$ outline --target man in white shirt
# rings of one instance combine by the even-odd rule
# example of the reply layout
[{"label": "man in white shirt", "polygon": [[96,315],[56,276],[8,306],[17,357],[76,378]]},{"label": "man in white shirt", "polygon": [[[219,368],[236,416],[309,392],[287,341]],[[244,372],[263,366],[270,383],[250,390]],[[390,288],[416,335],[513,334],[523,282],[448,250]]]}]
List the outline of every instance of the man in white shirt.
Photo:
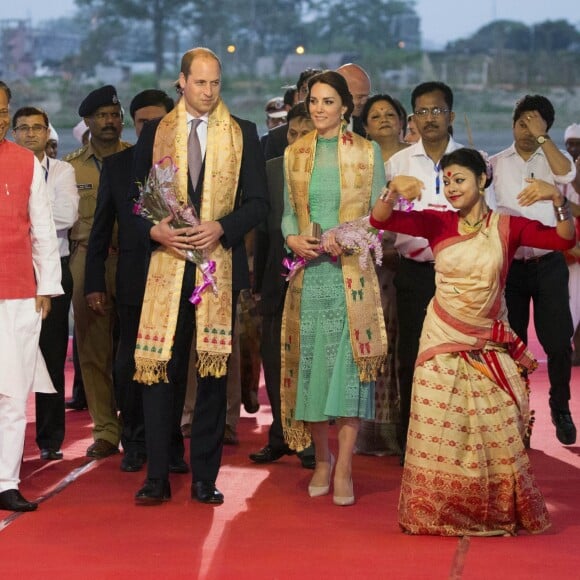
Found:
[{"label": "man in white shirt", "polygon": [[27,501],[19,492],[19,475],[23,452],[26,423],[26,402],[30,391],[50,393],[54,390],[38,345],[42,320],[50,313],[51,297],[62,294],[60,263],[55,228],[41,165],[31,152],[5,139],[10,123],[10,106],[11,92],[8,86],[0,80],[0,176],[1,190],[0,219],[3,229],[0,238],[0,366],[5,380],[0,381],[0,510],[31,511],[37,509],[37,503]]},{"label": "man in white shirt", "polygon": [[[414,202],[414,210],[432,209],[441,210],[452,209],[444,196],[443,177],[439,164],[443,155],[462,147],[451,137],[449,129],[454,119],[452,90],[442,82],[427,82],[416,86],[411,95],[411,103],[416,127],[421,137],[420,141],[392,156],[386,166],[387,180],[399,175],[409,175],[420,179],[425,186],[420,199]],[[423,322],[427,306],[435,292],[434,257],[426,239],[397,233],[395,245],[400,255],[400,264],[394,280],[397,294],[398,337],[397,348],[398,374],[401,404],[401,433],[404,450],[408,426],[413,376]]]},{"label": "man in white shirt", "polygon": [[[539,340],[547,356],[550,386],[549,403],[557,437],[562,444],[570,445],[576,442],[576,429],[569,410],[571,367],[571,341],[573,330],[568,293],[568,270],[563,254],[529,247],[522,247],[517,250],[508,274],[505,294],[510,325],[526,343],[531,300],[534,307],[534,325]],[[520,215],[537,220],[548,226],[556,226],[556,217],[551,203],[540,202],[524,208],[518,204],[518,195],[526,187],[540,180],[560,185],[571,182],[577,172],[570,157],[555,145],[548,134],[555,117],[554,108],[548,99],[540,95],[527,95],[516,103],[513,115],[513,127],[514,143],[508,148],[493,156],[490,160],[493,169],[495,202],[498,211],[512,215]]]},{"label": "man in white shirt", "polygon": [[36,441],[40,451],[40,458],[46,460],[57,460],[63,457],[61,449],[65,433],[65,411],[64,400],[65,380],[64,373],[69,335],[69,312],[72,293],[72,277],[68,266],[69,252],[68,231],[77,220],[79,197],[77,190],[74,169],[69,163],[48,157],[45,152],[49,134],[49,121],[46,112],[35,107],[22,107],[14,114],[12,122],[12,131],[16,143],[32,151],[42,166],[44,180],[46,184],[57,234],[62,273],[61,284],[65,294],[52,299],[50,314],[44,319],[40,336],[40,348],[53,384],[57,392],[53,394],[36,393]]}]

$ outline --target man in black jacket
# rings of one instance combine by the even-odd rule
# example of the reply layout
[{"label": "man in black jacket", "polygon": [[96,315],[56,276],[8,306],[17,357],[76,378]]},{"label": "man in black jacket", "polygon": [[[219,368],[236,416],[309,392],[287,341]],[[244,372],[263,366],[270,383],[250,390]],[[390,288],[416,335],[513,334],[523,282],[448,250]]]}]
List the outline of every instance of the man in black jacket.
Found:
[{"label": "man in black jacket", "polygon": [[[207,295],[201,298],[209,301],[195,306],[188,300],[195,286],[195,264],[187,261],[181,266],[170,257],[194,249],[208,252],[228,266],[217,272],[220,303],[220,325],[224,319],[231,321],[229,335],[224,331],[224,345],[230,340],[238,292],[249,285],[249,273],[243,236],[266,217],[268,209],[265,164],[255,124],[230,116],[220,97],[221,83],[221,62],[210,49],[196,48],[183,54],[179,82],[183,100],[160,122],[146,127],[137,144],[135,159],[135,179],[143,182],[154,162],[153,150],[173,151],[182,177],[184,160],[187,168],[187,192],[177,189],[180,196],[186,193],[202,221],[195,227],[173,229],[167,219],[155,225],[147,223],[152,243],[160,245],[150,260],[161,267],[148,277],[147,286],[156,289],[149,303],[146,289],[144,309],[161,308],[158,294],[165,292],[165,285],[180,286],[180,297],[174,331],[169,338],[172,343],[169,359],[157,360],[160,375],[152,380],[146,368],[155,356],[141,349],[137,371],[148,385],[143,388],[144,413],[148,459],[146,481],[134,498],[138,504],[156,504],[170,499],[171,492],[168,480],[171,425],[181,417],[191,343],[196,325],[196,309],[210,307],[208,325],[215,327],[218,321],[211,318],[213,301]],[[216,368],[198,369],[198,389],[191,434],[192,498],[206,504],[222,504],[225,498],[215,485],[221,462],[226,411],[226,376],[220,376],[224,370],[223,349],[219,354],[209,343],[221,341],[215,337],[209,340],[208,349],[198,353],[198,364],[216,361]],[[176,271],[182,271],[181,279],[176,280],[163,265],[169,263]],[[206,328],[197,328],[198,343],[203,340]],[[187,159],[180,156],[183,144],[187,149]],[[222,213],[224,207],[233,207],[232,211]],[[206,170],[206,162],[214,166]],[[158,323],[146,317],[150,324]],[[180,140],[185,134],[186,144]],[[219,275],[223,282],[220,289]]]},{"label": "man in black jacket", "polygon": [[[85,279],[85,294],[89,307],[99,315],[105,315],[106,297],[106,286],[116,284],[116,304],[119,321],[119,342],[114,361],[116,399],[123,425],[121,436],[124,454],[121,464],[121,471],[132,472],[140,470],[146,460],[146,456],[141,385],[133,381],[135,344],[148,267],[150,242],[147,232],[136,227],[133,213],[134,199],[131,191],[132,169],[135,147],[131,147],[119,153],[105,158],[100,180],[95,215],[87,252]],[[163,91],[151,89],[137,94],[131,102],[130,111],[138,138],[146,121],[160,118],[174,108],[173,100]],[[110,251],[111,239],[115,225],[118,225],[118,264],[115,281],[106,279],[105,261]],[[175,451],[172,466],[174,471],[188,471],[187,465],[183,460],[183,438],[176,434],[174,443]]]},{"label": "man in black jacket", "polygon": [[[288,255],[285,248],[281,227],[284,204],[284,157],[281,156],[267,161],[266,167],[270,200],[270,209],[267,222],[257,229],[255,244],[254,272],[256,293],[260,295],[260,311],[262,318],[261,352],[265,382],[272,413],[272,422],[268,434],[268,444],[256,452],[249,454],[249,458],[255,463],[264,464],[276,461],[285,455],[290,455],[294,453],[285,443],[281,420],[281,403],[280,390],[281,358],[280,343],[281,327],[287,283],[282,273],[283,269],[282,262]],[[295,105],[288,113],[287,138],[289,145],[313,130],[314,126],[309,116],[304,101]],[[303,468],[313,469],[315,465],[314,451],[312,446],[298,454]]]},{"label": "man in black jacket", "polygon": [[351,117],[351,124],[349,128],[354,132],[362,136],[367,136],[360,117],[365,104],[369,97],[371,90],[371,81],[367,72],[359,65],[352,63],[341,65],[336,71],[344,77],[347,83],[349,91],[353,97],[354,107]]},{"label": "man in black jacket", "polygon": [[[264,148],[266,161],[268,160],[283,156],[285,149],[288,144],[287,136],[288,126],[284,124],[269,130]],[[297,82],[296,87],[297,103],[304,102],[308,92],[308,82],[311,77],[324,71],[320,69],[309,68],[302,71]]]}]

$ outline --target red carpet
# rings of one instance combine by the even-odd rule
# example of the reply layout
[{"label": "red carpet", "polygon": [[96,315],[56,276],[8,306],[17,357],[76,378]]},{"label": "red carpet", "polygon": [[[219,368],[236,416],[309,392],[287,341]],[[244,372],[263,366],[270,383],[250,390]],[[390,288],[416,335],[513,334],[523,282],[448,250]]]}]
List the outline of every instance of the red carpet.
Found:
[{"label": "red carpet", "polygon": [[[406,536],[397,529],[396,511],[401,471],[397,458],[355,457],[355,506],[343,508],[333,506],[331,496],[309,499],[306,490],[310,475],[293,456],[266,467],[253,465],[246,456],[264,444],[270,418],[263,391],[261,412],[254,416],[243,415],[239,426],[240,446],[226,448],[218,485],[226,497],[225,505],[214,508],[189,500],[190,478],[186,474],[171,477],[173,501],[158,507],[136,507],[132,500],[144,477],[144,473],[128,474],[119,471],[120,455],[98,462],[83,457],[91,438],[88,412],[67,412],[67,436],[64,447],[65,461],[41,463],[34,441],[34,424],[29,424],[21,489],[26,498],[44,498],[36,513],[23,514],[0,513],[0,578],[86,579],[131,578],[284,578],[509,579],[580,578],[580,527],[578,491],[580,487],[580,446],[564,447],[557,442],[549,419],[546,372],[544,365],[532,376],[533,403],[537,416],[531,455],[540,486],[547,500],[553,521],[552,529],[540,536],[521,535],[515,538],[447,538]],[[573,400],[573,414],[580,420],[580,396]],[[574,370],[574,385],[580,380],[579,368]]]}]

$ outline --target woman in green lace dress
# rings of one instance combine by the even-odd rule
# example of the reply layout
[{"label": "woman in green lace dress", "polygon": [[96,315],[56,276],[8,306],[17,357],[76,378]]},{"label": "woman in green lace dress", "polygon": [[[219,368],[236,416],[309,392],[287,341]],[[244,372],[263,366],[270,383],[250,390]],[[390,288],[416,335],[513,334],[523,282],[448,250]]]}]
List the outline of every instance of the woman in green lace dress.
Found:
[{"label": "woman in green lace dress", "polygon": [[[330,454],[328,439],[329,419],[336,418],[339,446],[334,479],[334,502],[339,505],[351,505],[354,501],[352,478],[352,455],[361,419],[374,418],[374,380],[386,354],[386,338],[378,285],[374,268],[361,270],[356,256],[346,256],[332,234],[325,240],[321,251],[320,240],[307,234],[302,234],[312,222],[320,224],[323,231],[368,214],[384,185],[384,171],[379,147],[346,130],[346,125],[353,108],[353,102],[344,78],[334,71],[327,71],[310,79],[307,105],[316,130],[287,148],[285,159],[285,205],[282,228],[288,246],[295,255],[305,259],[309,264],[291,280],[284,314],[282,396],[285,409],[285,433],[289,444],[299,450],[304,444],[294,427],[305,423],[313,439],[316,451],[316,468],[309,486],[310,496],[320,496],[329,493],[334,457]],[[288,398],[294,390],[296,397]]]}]

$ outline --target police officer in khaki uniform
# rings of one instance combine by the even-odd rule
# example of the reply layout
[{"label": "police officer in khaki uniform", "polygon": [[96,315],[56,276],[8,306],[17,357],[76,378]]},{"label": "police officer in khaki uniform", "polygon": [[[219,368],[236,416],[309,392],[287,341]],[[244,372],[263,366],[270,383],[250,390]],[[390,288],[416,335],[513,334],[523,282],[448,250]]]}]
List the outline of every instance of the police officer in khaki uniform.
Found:
[{"label": "police officer in khaki uniform", "polygon": [[112,336],[116,313],[114,305],[116,263],[116,235],[112,242],[106,265],[107,287],[104,308],[104,315],[89,308],[84,297],[86,252],[94,216],[102,162],[105,157],[128,148],[130,144],[120,140],[123,126],[123,114],[115,88],[109,84],[93,91],[81,103],[78,112],[89,128],[91,137],[88,143],[65,158],[74,167],[79,197],[79,217],[71,231],[72,250],[70,264],[74,284],[72,301],[73,305],[78,353],[88,406],[94,424],[93,431],[94,442],[87,450],[87,456],[100,459],[117,453],[121,430],[114,393],[112,372],[113,350]]}]

